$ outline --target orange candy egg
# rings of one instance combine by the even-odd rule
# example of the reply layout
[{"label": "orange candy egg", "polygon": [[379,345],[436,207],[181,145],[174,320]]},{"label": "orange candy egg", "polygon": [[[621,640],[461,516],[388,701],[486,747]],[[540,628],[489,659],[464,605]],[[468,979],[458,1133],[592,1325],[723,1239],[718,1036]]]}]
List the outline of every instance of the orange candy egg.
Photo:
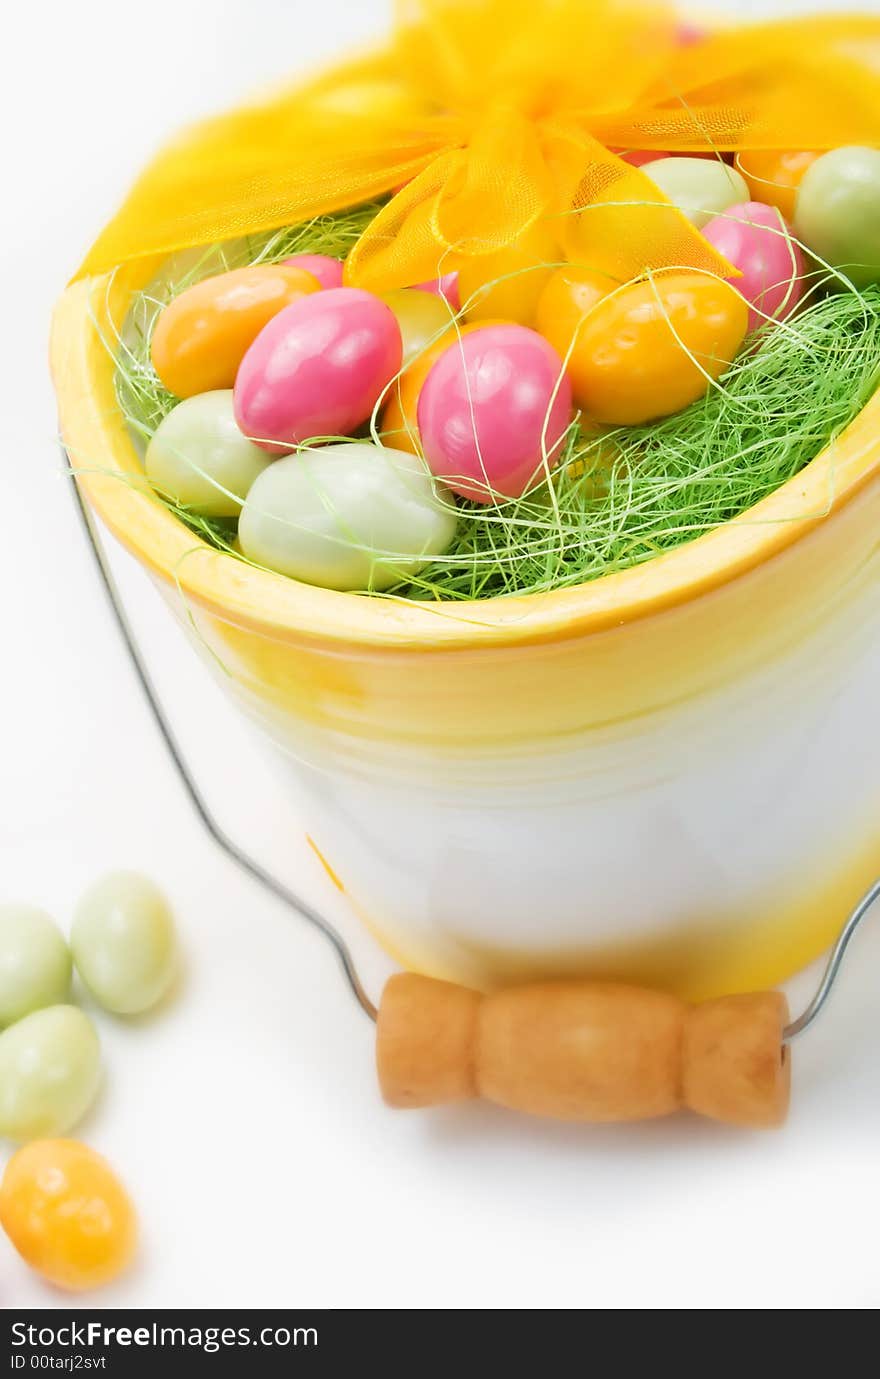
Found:
[{"label": "orange candy egg", "polygon": [[793,218],[797,191],[807,170],[821,155],[820,151],[752,150],[737,154],[734,165],[747,182],[752,200],[776,207],[788,221]]},{"label": "orange candy egg", "polygon": [[554,348],[564,360],[582,320],[601,299],[620,286],[619,282],[601,273],[567,264],[554,272],[542,292],[537,305],[535,328]]},{"label": "orange candy egg", "polygon": [[232,388],[242,359],[260,331],[281,310],[299,298],[320,290],[321,285],[314,275],[297,266],[263,264],[241,268],[207,278],[184,290],[162,310],[157,320],[151,343],[151,356],[154,368],[165,387],[180,399],[208,391]]},{"label": "orange candy egg", "polygon": [[748,307],[742,296],[724,280],[698,272],[671,271],[626,286],[601,299],[583,320],[567,364],[575,401],[592,421],[607,425],[637,424],[676,413],[706,393],[709,383],[727,369],[744,341],[748,324]]},{"label": "orange candy egg", "polygon": [[137,1234],[136,1214],[127,1193],[104,1158],[83,1143],[64,1139],[33,1141],[17,1151],[8,1162],[0,1187],[0,1224],[25,1262],[50,1282],[66,1290],[79,1291],[103,1286],[121,1274],[133,1258]]}]

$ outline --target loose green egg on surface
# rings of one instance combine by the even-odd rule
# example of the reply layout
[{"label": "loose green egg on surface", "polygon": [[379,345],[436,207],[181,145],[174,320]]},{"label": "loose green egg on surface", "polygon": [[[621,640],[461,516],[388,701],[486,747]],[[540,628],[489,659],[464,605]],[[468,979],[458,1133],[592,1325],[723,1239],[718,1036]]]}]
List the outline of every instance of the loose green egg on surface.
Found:
[{"label": "loose green egg on surface", "polygon": [[71,946],[77,970],[83,982],[98,1003],[115,1014],[128,1015],[140,1013],[154,1006],[169,988],[175,972],[176,945],[174,925],[169,905],[159,888],[148,878],[133,872],[116,872],[103,877],[88,890],[78,903],[71,931]]},{"label": "loose green egg on surface", "polygon": [[654,161],[642,168],[642,172],[651,179],[697,228],[701,228],[711,219],[736,203],[749,201],[748,185],[738,171],[719,160],[684,157],[669,157]]},{"label": "loose green egg on surface", "polygon": [[100,1082],[100,1048],[92,1022],[82,1011],[72,1005],[55,1005],[29,1014],[0,1034],[0,1135],[18,1142],[64,1134],[80,1120],[92,1102]]},{"label": "loose green egg on surface", "polygon": [[72,969],[70,951],[55,923],[47,913],[37,907],[18,903],[0,906],[0,1026],[10,1025],[35,1010],[64,1002],[68,998]]},{"label": "loose green egg on surface", "polygon": [[456,519],[451,497],[432,476],[420,456],[364,442],[345,442],[301,451],[276,461],[255,483],[242,512],[238,531],[242,552],[251,561],[304,582],[336,590],[382,590],[416,573],[427,563],[447,550],[455,535]]},{"label": "loose green egg on surface", "polygon": [[200,393],[179,403],[162,421],[148,444],[145,457],[145,471],[150,484],[163,496],[202,515],[212,517],[236,517],[254,481],[272,461],[269,455],[242,434],[235,420],[232,389]]},{"label": "loose green egg on surface", "polygon": [[846,146],[824,153],[806,171],[798,189],[795,205],[794,229],[816,257],[845,273],[858,288],[880,281],[880,150],[858,146]]}]

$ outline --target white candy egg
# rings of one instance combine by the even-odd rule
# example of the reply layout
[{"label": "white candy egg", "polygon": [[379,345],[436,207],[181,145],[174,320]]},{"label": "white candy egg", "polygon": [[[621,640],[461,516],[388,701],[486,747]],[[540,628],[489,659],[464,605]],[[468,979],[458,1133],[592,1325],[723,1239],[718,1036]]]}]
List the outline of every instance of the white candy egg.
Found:
[{"label": "white candy egg", "polygon": [[174,976],[176,943],[172,914],[164,895],[149,878],[133,872],[115,872],[104,876],[91,886],[78,904],[71,931],[71,948],[79,975],[95,999],[108,1011],[124,1015],[141,1013],[155,1005],[166,992]]},{"label": "white candy egg", "polygon": [[697,228],[704,226],[708,221],[734,204],[748,201],[750,194],[746,182],[738,171],[719,160],[681,156],[664,158],[644,166],[642,170]]},{"label": "white candy egg", "polygon": [[382,590],[414,574],[451,545],[457,523],[452,499],[431,475],[421,457],[366,442],[346,442],[307,449],[275,461],[254,483],[240,518],[239,539],[243,554],[254,562],[304,582],[337,590]]},{"label": "white candy egg", "polygon": [[33,1012],[0,1033],[0,1135],[19,1142],[64,1134],[80,1120],[93,1100],[100,1082],[100,1051],[97,1036],[91,1020],[79,1009],[70,1005],[56,1005]]},{"label": "white candy egg", "polygon": [[0,907],[0,1026],[13,1024],[34,1010],[66,1002],[70,986],[72,967],[70,951],[53,920],[43,911],[27,904],[9,904]]},{"label": "white candy egg", "polygon": [[270,456],[242,434],[235,420],[232,389],[197,394],[182,401],[163,419],[149,443],[145,454],[145,470],[150,484],[162,495],[204,516],[237,517],[252,484],[271,462]]}]

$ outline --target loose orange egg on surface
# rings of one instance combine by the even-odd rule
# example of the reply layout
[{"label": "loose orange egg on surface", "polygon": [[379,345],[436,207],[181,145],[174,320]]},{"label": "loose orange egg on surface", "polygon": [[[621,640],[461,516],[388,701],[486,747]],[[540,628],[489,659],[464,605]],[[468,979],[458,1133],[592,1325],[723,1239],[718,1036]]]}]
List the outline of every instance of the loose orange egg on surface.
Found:
[{"label": "loose orange egg on surface", "polygon": [[748,307],[742,296],[724,280],[699,272],[672,271],[630,284],[603,298],[583,320],[567,364],[575,401],[593,421],[609,425],[637,424],[676,413],[697,399],[727,369],[744,341],[748,324]]},{"label": "loose orange egg on surface", "polygon": [[55,1286],[73,1291],[97,1288],[111,1281],[124,1271],[133,1257],[137,1235],[136,1214],[127,1193],[106,1160],[94,1150],[75,1140],[36,1140],[18,1150],[7,1164],[0,1188],[0,1224],[25,1262]]},{"label": "loose orange egg on surface", "polygon": [[554,272],[541,293],[536,310],[535,329],[551,343],[564,360],[583,319],[602,298],[620,286],[619,282],[603,274],[573,265],[567,265]]},{"label": "loose orange egg on surface", "polygon": [[797,191],[806,172],[822,154],[816,151],[794,150],[751,150],[736,154],[735,166],[747,182],[752,200],[776,207],[788,221],[793,218]]},{"label": "loose orange egg on surface", "polygon": [[184,290],[159,313],[151,343],[151,360],[164,386],[179,399],[207,391],[232,388],[242,359],[260,331],[281,310],[303,296],[319,291],[322,286],[314,275],[301,268],[284,264],[260,264],[233,270],[203,280]]},{"label": "loose orange egg on surface", "polygon": [[492,253],[464,258],[459,267],[458,282],[460,301],[468,321],[502,320],[506,322],[532,326],[538,301],[547,282],[562,256],[556,238],[544,224],[537,223],[522,233],[513,243]]}]

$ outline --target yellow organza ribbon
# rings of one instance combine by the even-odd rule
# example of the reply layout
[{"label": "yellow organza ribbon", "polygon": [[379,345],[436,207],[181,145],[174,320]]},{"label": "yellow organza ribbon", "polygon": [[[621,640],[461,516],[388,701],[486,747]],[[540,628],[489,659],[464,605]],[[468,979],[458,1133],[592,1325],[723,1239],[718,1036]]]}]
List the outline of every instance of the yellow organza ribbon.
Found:
[{"label": "yellow organza ribbon", "polygon": [[824,149],[851,143],[880,145],[880,20],[866,17],[818,17],[726,30],[691,45],[682,45],[674,11],[650,0],[398,0],[396,35],[386,49],[333,69],[311,81],[193,128],[159,154],[89,252],[78,276],[105,271],[125,261],[277,228],[394,192],[348,257],[347,280],[379,291],[415,283],[511,244],[539,219],[552,227],[567,254],[624,280],[652,268],[676,265],[715,270],[724,266],[706,240],[662,198],[649,179],[611,150],[656,149],[680,152],[785,148]]}]

